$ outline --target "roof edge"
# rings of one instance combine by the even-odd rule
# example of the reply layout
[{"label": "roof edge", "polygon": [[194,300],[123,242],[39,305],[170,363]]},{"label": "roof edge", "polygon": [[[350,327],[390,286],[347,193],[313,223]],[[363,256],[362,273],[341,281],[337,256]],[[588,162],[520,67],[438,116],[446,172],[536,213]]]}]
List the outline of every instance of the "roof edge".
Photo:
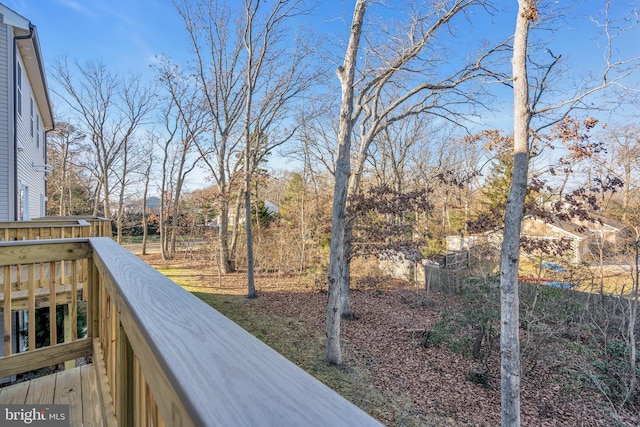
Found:
[{"label": "roof edge", "polygon": [[8,25],[24,30],[28,31],[30,28],[30,21],[21,15],[4,5],[5,4],[0,3],[0,12],[3,16],[3,22]]}]

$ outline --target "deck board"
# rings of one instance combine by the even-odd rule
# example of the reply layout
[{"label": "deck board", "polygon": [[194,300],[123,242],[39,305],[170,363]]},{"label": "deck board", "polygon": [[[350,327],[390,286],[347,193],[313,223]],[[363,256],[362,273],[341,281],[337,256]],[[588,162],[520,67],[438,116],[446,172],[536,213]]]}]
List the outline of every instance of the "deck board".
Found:
[{"label": "deck board", "polygon": [[[60,372],[9,386],[0,388],[0,404],[68,404],[71,426],[103,426],[103,412],[101,407],[96,374],[93,365],[89,364],[69,370]],[[111,408],[111,415],[106,417],[110,420],[106,425],[115,425]]]},{"label": "deck board", "polygon": [[54,404],[69,404],[69,414],[71,425],[82,425],[82,400],[81,393],[82,389],[81,384],[80,369],[75,368],[67,371],[63,371],[56,374],[56,383],[54,397]]},{"label": "deck board", "polygon": [[5,404],[24,404],[28,391],[30,384],[26,382],[1,389],[0,398],[0,403]]},{"label": "deck board", "polygon": [[82,399],[83,417],[84,427],[103,426],[102,414],[100,406],[100,398],[98,394],[98,389],[95,371],[92,366],[85,365],[80,367],[81,371],[82,385]]},{"label": "deck board", "polygon": [[27,395],[25,403],[30,404],[51,404],[53,403],[56,380],[56,375],[48,375],[30,381],[29,393]]}]

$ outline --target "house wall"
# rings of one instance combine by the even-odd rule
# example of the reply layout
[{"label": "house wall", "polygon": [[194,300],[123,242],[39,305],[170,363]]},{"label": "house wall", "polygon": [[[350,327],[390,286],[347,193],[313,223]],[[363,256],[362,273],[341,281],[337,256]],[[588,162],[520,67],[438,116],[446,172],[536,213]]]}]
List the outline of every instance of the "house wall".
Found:
[{"label": "house wall", "polygon": [[476,245],[483,237],[476,235],[465,236],[455,235],[445,235],[446,245],[447,251],[452,251],[467,250],[472,247]]},{"label": "house wall", "polygon": [[[24,216],[20,218],[22,209],[19,208],[19,221],[44,216],[43,205],[45,194],[45,174],[43,168],[34,167],[34,165],[44,166],[45,160],[44,128],[40,112],[34,98],[32,89],[26,73],[22,73],[22,113],[17,119],[18,147],[18,187],[20,204],[24,203]],[[22,67],[24,69],[21,59],[17,57]]]},{"label": "house wall", "polygon": [[612,227],[605,224],[594,224],[592,223],[588,225],[590,230],[594,233],[594,240],[597,242],[603,242],[612,244],[616,244],[618,239],[618,235],[620,234],[620,230]]},{"label": "house wall", "polygon": [[[22,88],[21,92],[22,112],[16,119],[16,132],[14,132],[14,118],[15,114],[14,95],[15,90],[14,73],[14,32],[12,26],[4,24],[3,16],[0,14],[0,221],[25,220],[45,215],[46,178],[44,167],[46,155],[44,123],[33,94],[32,87],[18,49],[17,59],[22,71]],[[18,218],[15,214],[16,210],[15,202],[17,194],[22,195],[18,203]],[[18,152],[14,147],[14,133],[18,139]],[[15,180],[15,166],[17,162],[18,189]],[[20,209],[25,206],[28,210]]]},{"label": "house wall", "polygon": [[530,238],[547,240],[551,241],[559,239],[563,239],[570,240],[572,249],[568,249],[562,256],[568,262],[575,264],[580,263],[583,257],[588,253],[589,247],[589,239],[558,227],[544,222],[528,218],[523,221],[522,231],[522,235]]},{"label": "house wall", "polygon": [[[12,38],[7,25],[0,23],[0,221],[6,221],[13,220],[13,199],[9,194],[13,194],[12,190],[13,163],[11,160],[13,157],[13,142],[10,137],[12,124],[10,121],[13,109],[12,92],[10,89],[11,85],[11,63],[10,58]],[[3,19],[0,14],[0,21]]]}]

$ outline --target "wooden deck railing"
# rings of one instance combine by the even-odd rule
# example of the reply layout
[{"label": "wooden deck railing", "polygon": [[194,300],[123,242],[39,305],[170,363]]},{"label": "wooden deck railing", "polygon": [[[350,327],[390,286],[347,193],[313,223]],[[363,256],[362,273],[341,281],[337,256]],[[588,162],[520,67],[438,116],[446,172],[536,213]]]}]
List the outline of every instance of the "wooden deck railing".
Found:
[{"label": "wooden deck railing", "polygon": [[22,221],[0,222],[0,241],[29,240],[54,239],[67,238],[90,237],[112,237],[111,221],[104,218],[86,216],[88,217],[46,217],[34,219],[33,221]]},{"label": "wooden deck railing", "polygon": [[[203,302],[180,287],[108,238],[0,242],[0,265],[4,294],[1,302],[5,317],[17,306],[13,297],[26,288],[26,302],[19,307],[27,307],[29,319],[29,351],[17,354],[7,354],[7,343],[11,341],[11,329],[4,331],[5,355],[0,361],[0,377],[39,368],[81,356],[91,355],[98,374],[104,408],[113,408],[119,426],[196,426],[213,425],[236,426],[346,426],[379,425],[376,421]],[[38,349],[31,345],[35,324],[32,312],[39,303],[37,289],[48,289],[50,312],[59,301],[57,288],[63,286],[70,286],[70,305],[81,288],[81,299],[85,301],[88,318],[87,338],[80,338],[74,331],[65,342]],[[56,326],[51,325],[53,338]]]},{"label": "wooden deck railing", "polygon": [[36,218],[31,221],[35,222],[48,221],[58,222],[57,223],[69,221],[84,221],[89,223],[90,228],[89,235],[83,237],[112,237],[112,224],[110,219],[96,216],[48,216],[46,217]]}]

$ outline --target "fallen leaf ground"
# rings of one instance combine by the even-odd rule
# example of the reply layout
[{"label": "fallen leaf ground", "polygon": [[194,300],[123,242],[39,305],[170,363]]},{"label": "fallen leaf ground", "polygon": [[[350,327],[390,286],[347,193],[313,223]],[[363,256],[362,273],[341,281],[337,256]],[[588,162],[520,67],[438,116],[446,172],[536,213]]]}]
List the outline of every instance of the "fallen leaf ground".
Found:
[{"label": "fallen leaf ground", "polygon": [[[421,346],[423,335],[420,330],[431,330],[445,311],[454,312],[461,309],[459,299],[454,295],[428,293],[399,281],[381,280],[356,282],[352,294],[352,306],[357,319],[342,322],[342,339],[345,364],[339,368],[326,365],[323,361],[324,330],[327,295],[320,286],[304,286],[268,275],[258,276],[256,280],[259,298],[251,300],[244,299],[245,279],[241,274],[220,276],[195,262],[184,260],[169,264],[152,255],[143,258],[148,262],[293,361],[388,426],[500,426],[499,354],[494,354],[489,361],[488,387],[469,381],[469,375],[480,370],[479,363],[472,358],[452,351],[444,345]],[[614,408],[603,396],[574,375],[571,368],[590,360],[576,360],[577,355],[567,352],[567,342],[555,341],[539,352],[536,368],[522,378],[522,426],[614,426],[637,425],[637,413],[633,409],[614,412]]]}]

